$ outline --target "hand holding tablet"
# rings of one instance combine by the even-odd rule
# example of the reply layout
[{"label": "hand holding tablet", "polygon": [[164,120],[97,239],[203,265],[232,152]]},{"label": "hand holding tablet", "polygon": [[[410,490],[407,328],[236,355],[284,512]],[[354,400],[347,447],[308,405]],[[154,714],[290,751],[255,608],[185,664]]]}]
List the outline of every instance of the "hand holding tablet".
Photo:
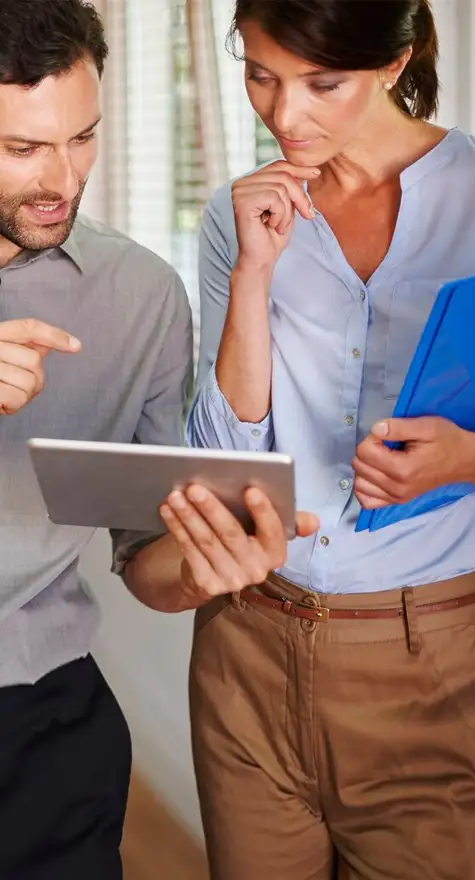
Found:
[{"label": "hand holding tablet", "polygon": [[254,522],[243,496],[250,487],[259,488],[268,498],[282,524],[288,540],[295,536],[294,464],[290,457],[275,453],[258,453],[114,443],[44,439],[31,439],[28,445],[33,464],[50,520],[60,524],[156,532],[159,525],[159,509],[175,491],[182,492],[194,483],[213,493],[238,521],[247,532],[253,531]]},{"label": "hand holding tablet", "polygon": [[[254,524],[253,535],[247,535],[237,520],[213,494],[201,486],[192,485],[184,493],[174,492],[160,511],[183,556],[182,582],[190,607],[198,607],[214,597],[231,592],[239,592],[248,585],[263,583],[270,571],[281,567],[286,560],[287,537],[282,523],[276,511],[264,493],[257,489],[247,489],[244,494],[244,500]],[[318,527],[318,519],[311,514],[297,513],[295,517],[295,534],[303,537],[313,534]]]},{"label": "hand holding tablet", "polygon": [[286,456],[273,453],[243,453],[167,447],[39,439],[29,440],[29,450],[50,519],[61,524],[155,532],[160,531],[160,521],[175,539],[183,558],[183,586],[188,586],[198,604],[229,589],[240,590],[246,585],[264,580],[270,570],[281,566],[285,561],[287,541],[295,536],[309,536],[318,529],[318,520],[313,514],[295,513],[293,461]]}]

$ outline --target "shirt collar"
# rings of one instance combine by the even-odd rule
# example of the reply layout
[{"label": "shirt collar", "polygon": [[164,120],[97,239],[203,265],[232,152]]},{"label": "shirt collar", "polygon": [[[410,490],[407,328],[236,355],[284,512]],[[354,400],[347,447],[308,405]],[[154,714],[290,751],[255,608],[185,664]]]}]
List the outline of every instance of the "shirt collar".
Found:
[{"label": "shirt collar", "polygon": [[84,263],[77,239],[75,227],[74,226],[68,238],[60,247],[60,248],[74,263],[81,272],[84,272]]},{"label": "shirt collar", "polygon": [[57,248],[51,248],[38,251],[23,250],[7,265],[6,269],[15,269],[47,256],[58,252],[66,255],[75,265],[82,274],[84,271],[84,262],[77,239],[75,228],[74,226],[67,240]]}]

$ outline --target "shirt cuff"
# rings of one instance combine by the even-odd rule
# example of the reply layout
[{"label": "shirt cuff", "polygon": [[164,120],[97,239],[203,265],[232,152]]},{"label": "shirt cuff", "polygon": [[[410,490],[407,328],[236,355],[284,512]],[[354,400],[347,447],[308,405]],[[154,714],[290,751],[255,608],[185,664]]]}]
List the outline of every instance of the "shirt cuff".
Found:
[{"label": "shirt cuff", "polygon": [[187,440],[191,446],[209,448],[236,449],[240,451],[269,451],[273,442],[273,425],[271,411],[261,422],[256,423],[240,421],[221,392],[216,376],[214,364],[193,405],[189,415],[187,429]]},{"label": "shirt cuff", "polygon": [[112,573],[122,576],[125,568],[127,564],[140,550],[164,536],[165,532],[142,532],[122,530],[111,530],[110,532],[113,544],[113,560],[111,568]]}]

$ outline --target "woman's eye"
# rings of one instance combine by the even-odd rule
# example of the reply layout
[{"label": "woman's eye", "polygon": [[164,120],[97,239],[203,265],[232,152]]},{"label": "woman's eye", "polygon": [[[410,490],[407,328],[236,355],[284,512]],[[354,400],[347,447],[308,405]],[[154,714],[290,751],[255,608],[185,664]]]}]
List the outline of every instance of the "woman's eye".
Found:
[{"label": "woman's eye", "polygon": [[273,81],[272,78],[267,76],[258,74],[250,71],[247,75],[247,79],[258,83],[263,85]]},{"label": "woman's eye", "polygon": [[319,93],[326,92],[330,92],[334,91],[338,89],[341,83],[331,83],[327,84],[316,82],[310,83],[310,88],[314,91]]}]

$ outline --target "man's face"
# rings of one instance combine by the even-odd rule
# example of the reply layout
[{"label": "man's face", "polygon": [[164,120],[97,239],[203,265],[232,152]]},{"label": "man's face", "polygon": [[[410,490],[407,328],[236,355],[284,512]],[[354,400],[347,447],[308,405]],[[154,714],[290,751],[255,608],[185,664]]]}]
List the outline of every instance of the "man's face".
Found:
[{"label": "man's face", "polygon": [[49,76],[36,87],[28,89],[17,85],[0,85],[0,253],[11,258],[21,249],[40,250],[59,246],[68,238],[77,214],[83,191],[97,154],[96,128],[100,118],[99,77],[94,63],[87,59],[77,64],[67,73],[58,77]]}]

